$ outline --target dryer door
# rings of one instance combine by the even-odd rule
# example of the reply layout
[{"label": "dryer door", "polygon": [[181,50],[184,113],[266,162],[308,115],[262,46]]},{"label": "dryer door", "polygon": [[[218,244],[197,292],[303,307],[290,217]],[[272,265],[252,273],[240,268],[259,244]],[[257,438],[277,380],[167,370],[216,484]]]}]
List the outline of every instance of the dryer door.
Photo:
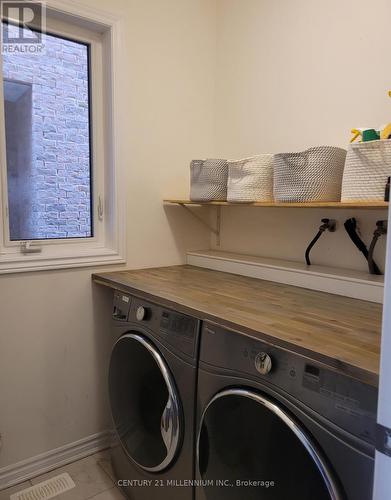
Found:
[{"label": "dryer door", "polygon": [[152,472],[158,472],[168,467],[173,461],[179,449],[181,439],[181,411],[179,397],[171,374],[163,358],[152,343],[140,334],[131,332],[121,337],[114,346],[111,357],[109,373],[109,390],[111,410],[115,428],[123,448],[130,459],[143,469]]},{"label": "dryer door", "polygon": [[205,498],[209,500],[231,499],[250,500],[285,500],[289,499],[306,500],[342,500],[343,497],[328,465],[312,440],[290,415],[275,403],[258,393],[242,389],[230,389],[217,394],[210,402],[203,413],[197,444],[197,457],[200,476],[205,480],[203,490],[199,492],[197,498]]}]

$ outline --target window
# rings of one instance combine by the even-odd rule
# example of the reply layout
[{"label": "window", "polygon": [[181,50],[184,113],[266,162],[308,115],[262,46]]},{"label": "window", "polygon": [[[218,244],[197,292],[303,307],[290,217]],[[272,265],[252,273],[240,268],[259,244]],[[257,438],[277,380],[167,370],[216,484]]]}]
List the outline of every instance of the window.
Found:
[{"label": "window", "polygon": [[82,19],[75,17],[75,12],[71,13],[52,9],[46,17],[46,30],[43,34],[35,25],[21,27],[14,19],[2,19],[2,26],[8,30],[8,39],[18,36],[28,39],[39,33],[43,51],[3,50],[1,57],[0,126],[1,140],[4,147],[2,153],[2,234],[0,252],[0,271],[76,266],[94,263],[123,262],[123,227],[118,170],[115,160],[114,130],[106,125],[114,124],[113,107],[113,35],[116,21],[86,20],[84,10]]},{"label": "window", "polygon": [[4,108],[5,116],[9,227],[10,241],[79,238],[93,237],[91,210],[91,175],[89,81],[89,45],[57,36],[45,34],[41,38],[46,50],[40,54],[12,53],[3,55]]}]

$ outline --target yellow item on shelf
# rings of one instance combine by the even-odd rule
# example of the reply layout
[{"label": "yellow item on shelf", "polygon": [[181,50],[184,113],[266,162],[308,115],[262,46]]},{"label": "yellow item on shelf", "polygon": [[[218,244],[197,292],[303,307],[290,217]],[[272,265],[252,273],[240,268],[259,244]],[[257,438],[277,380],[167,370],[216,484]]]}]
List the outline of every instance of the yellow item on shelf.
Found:
[{"label": "yellow item on shelf", "polygon": [[[389,139],[391,135],[391,123],[389,123],[381,130],[380,137],[382,139]],[[389,97],[391,97],[391,89],[388,93]]]},{"label": "yellow item on shelf", "polygon": [[382,129],[380,135],[380,139],[389,139],[391,135],[391,123],[389,123]]},{"label": "yellow item on shelf", "polygon": [[[361,142],[371,141],[380,139],[381,140],[391,140],[391,123],[382,126],[377,130],[370,128],[354,128],[350,130],[353,135],[349,143],[355,142],[359,137]],[[388,91],[388,96],[391,97],[391,90]]]},{"label": "yellow item on shelf", "polygon": [[353,143],[358,137],[362,137],[362,131],[358,129],[353,128],[351,131],[352,134],[354,134],[350,141],[350,143]]}]

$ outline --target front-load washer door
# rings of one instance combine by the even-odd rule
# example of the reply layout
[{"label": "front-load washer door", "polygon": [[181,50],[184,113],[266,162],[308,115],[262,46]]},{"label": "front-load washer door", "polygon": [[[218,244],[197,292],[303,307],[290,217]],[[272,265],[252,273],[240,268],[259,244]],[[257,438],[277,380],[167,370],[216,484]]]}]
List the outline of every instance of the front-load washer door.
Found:
[{"label": "front-load washer door", "polygon": [[159,472],[168,467],[174,460],[179,450],[182,432],[182,428],[180,400],[171,374],[163,358],[154,345],[141,334],[131,332],[122,336],[115,344],[111,356],[109,374],[109,392],[112,416],[117,434],[124,450],[130,459],[143,469],[150,472]]},{"label": "front-load washer door", "polygon": [[199,473],[203,481],[197,497],[212,500],[262,500],[342,500],[343,497],[328,465],[312,440],[307,434],[289,415],[285,410],[261,394],[243,389],[228,389],[217,394],[210,402],[203,413],[197,443],[197,457]]}]

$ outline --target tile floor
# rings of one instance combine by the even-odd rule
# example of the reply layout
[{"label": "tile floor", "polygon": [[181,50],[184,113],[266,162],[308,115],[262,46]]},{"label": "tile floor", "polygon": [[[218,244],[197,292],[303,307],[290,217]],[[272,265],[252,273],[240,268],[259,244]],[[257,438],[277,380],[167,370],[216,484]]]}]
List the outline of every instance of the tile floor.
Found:
[{"label": "tile floor", "polygon": [[116,486],[110,463],[108,451],[102,451],[95,454],[65,466],[59,468],[13,487],[0,491],[0,500],[9,500],[10,495],[24,489],[64,472],[68,472],[76,485],[76,487],[56,497],[60,500],[125,500],[122,494]]}]

